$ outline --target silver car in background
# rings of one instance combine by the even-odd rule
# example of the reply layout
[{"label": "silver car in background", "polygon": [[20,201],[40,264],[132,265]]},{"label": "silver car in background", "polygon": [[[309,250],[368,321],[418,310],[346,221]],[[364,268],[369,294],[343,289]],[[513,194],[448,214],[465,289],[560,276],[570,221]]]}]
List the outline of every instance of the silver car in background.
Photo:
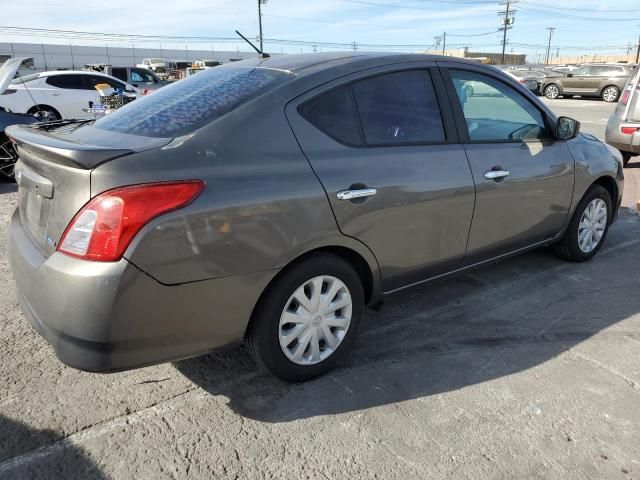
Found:
[{"label": "silver car in background", "polygon": [[[590,135],[580,134],[578,121],[554,115],[537,97],[508,75],[471,61],[418,54],[344,52],[259,58],[211,68],[140,99],[91,124],[56,126],[10,126],[6,133],[16,143],[20,159],[16,168],[19,202],[9,228],[9,255],[21,307],[35,328],[51,343],[62,362],[90,371],[114,371],[180,359],[244,343],[258,364],[283,380],[304,381],[329,371],[351,350],[365,306],[378,306],[390,293],[542,246],[553,246],[561,258],[577,262],[589,260],[600,250],[618,210],[624,186],[621,156]],[[467,96],[470,81],[490,94]]]},{"label": "silver car in background", "polygon": [[623,90],[615,110],[608,120],[606,128],[605,139],[606,143],[611,145],[618,149],[622,154],[625,166],[633,156],[640,155],[640,67],[636,67],[630,77]]}]

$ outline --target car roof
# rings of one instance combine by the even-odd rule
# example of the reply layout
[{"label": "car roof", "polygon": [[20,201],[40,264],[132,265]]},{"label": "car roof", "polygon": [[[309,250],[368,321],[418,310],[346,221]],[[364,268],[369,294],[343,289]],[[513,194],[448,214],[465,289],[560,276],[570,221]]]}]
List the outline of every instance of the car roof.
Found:
[{"label": "car roof", "polygon": [[48,71],[39,73],[40,77],[45,77],[59,75],[88,75],[99,76],[111,79],[115,78],[115,77],[105,74],[101,72],[94,71],[80,70],[61,70],[59,71]]},{"label": "car roof", "polygon": [[388,64],[392,63],[442,61],[464,63],[477,66],[482,65],[478,61],[445,56],[415,53],[403,54],[388,52],[326,52],[302,54],[288,54],[265,58],[258,57],[233,63],[233,65],[262,67],[290,71],[300,75],[354,62],[375,64],[382,63]]}]

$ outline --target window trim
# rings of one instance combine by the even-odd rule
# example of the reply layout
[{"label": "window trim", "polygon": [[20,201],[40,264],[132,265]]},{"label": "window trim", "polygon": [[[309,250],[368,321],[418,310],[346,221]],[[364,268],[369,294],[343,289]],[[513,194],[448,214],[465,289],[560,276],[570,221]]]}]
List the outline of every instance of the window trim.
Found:
[{"label": "window trim", "polygon": [[[316,93],[304,99],[295,105],[295,110],[302,119],[314,128],[341,145],[351,148],[378,148],[446,145],[460,143],[454,119],[450,115],[444,107],[445,98],[447,94],[444,82],[436,65],[414,65],[402,68],[397,65],[392,65],[397,68],[381,70],[377,66],[376,71],[363,76],[361,71],[348,76],[348,80],[330,84],[329,86],[323,85],[322,91]],[[364,131],[357,103],[352,86],[357,82],[380,76],[414,70],[419,70],[429,75],[437,101],[445,141],[434,141],[370,144],[366,143]],[[336,138],[318,127],[305,118],[299,111],[302,106],[330,91],[344,86],[348,88],[355,110],[359,130],[362,144],[358,145],[350,144]]]},{"label": "window trim", "polygon": [[[557,141],[553,136],[553,128],[550,116],[545,110],[528,98],[526,94],[519,91],[498,75],[484,69],[466,68],[462,66],[440,66],[441,72],[446,83],[446,86],[452,110],[460,136],[460,143],[467,144],[515,144],[519,145],[531,143],[552,143]],[[472,140],[469,134],[468,128],[460,100],[453,84],[453,80],[450,74],[452,70],[475,73],[479,75],[483,75],[501,83],[518,93],[531,105],[540,112],[545,126],[547,137],[542,139],[522,140],[497,139],[495,140]]]}]

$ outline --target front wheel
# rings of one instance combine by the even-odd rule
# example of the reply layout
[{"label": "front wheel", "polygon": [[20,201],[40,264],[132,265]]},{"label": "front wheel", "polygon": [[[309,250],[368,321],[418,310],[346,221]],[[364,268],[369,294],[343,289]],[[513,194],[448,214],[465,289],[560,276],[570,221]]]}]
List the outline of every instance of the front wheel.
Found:
[{"label": "front wheel", "polygon": [[547,99],[556,99],[558,98],[560,93],[559,90],[558,86],[554,84],[550,84],[545,87],[543,92]]},{"label": "front wheel", "polygon": [[331,370],[353,347],[356,332],[364,307],[364,291],[359,276],[349,264],[337,256],[326,253],[317,253],[288,269],[269,289],[259,303],[246,336],[246,342],[249,352],[259,365],[277,377],[290,382],[300,382],[312,379]]},{"label": "front wheel", "polygon": [[612,215],[612,200],[607,190],[599,185],[593,185],[586,193],[576,209],[568,228],[561,240],[556,246],[557,253],[563,258],[570,261],[581,262],[591,259],[600,249],[606,237]]},{"label": "front wheel", "polygon": [[618,87],[614,86],[609,86],[602,90],[601,96],[604,101],[610,103],[616,102],[617,101],[620,94],[620,90]]}]

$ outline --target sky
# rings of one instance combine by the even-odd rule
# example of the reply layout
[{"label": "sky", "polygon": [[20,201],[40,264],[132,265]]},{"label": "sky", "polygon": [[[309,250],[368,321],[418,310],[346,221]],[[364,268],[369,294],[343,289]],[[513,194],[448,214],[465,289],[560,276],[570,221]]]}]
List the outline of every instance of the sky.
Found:
[{"label": "sky", "polygon": [[[283,53],[337,50],[352,48],[375,50],[389,49],[408,51],[435,50],[436,37],[447,33],[447,48],[467,47],[474,51],[500,51],[501,34],[497,32],[505,0],[332,0],[315,1],[269,0],[263,7],[263,28],[267,51]],[[156,0],[146,1],[116,0],[88,2],[84,0],[0,0],[0,42],[57,43],[87,45],[127,46],[132,44],[151,47],[161,44],[166,48],[184,46],[233,50],[247,50],[247,45],[234,41],[219,41],[218,37],[233,38],[237,29],[253,40],[258,34],[257,0]],[[580,53],[625,53],[629,47],[636,48],[640,31],[640,0],[520,0],[510,6],[516,10],[514,27],[508,32],[507,52],[526,53],[532,57],[545,52],[549,27],[554,27],[551,50],[562,55],[576,55]],[[36,32],[16,29],[15,27],[145,36],[135,38]],[[207,38],[180,40],[168,38],[172,36],[203,37]]]}]

